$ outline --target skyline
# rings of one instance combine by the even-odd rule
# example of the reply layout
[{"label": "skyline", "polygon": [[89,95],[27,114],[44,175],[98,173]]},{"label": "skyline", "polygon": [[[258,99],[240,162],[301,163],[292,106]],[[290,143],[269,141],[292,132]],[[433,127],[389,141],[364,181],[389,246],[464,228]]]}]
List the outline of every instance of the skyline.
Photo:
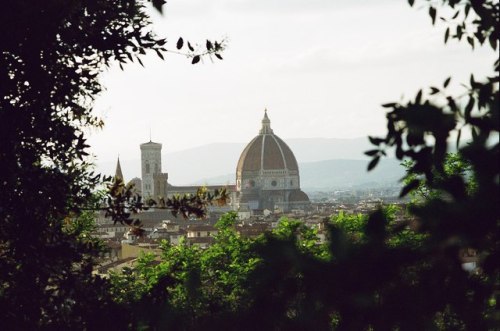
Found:
[{"label": "skyline", "polygon": [[444,46],[442,25],[432,26],[426,11],[410,8],[405,1],[338,1],[334,3],[327,1],[237,1],[217,0],[209,2],[171,0],[165,7],[164,17],[153,13],[153,27],[161,37],[167,36],[167,49],[174,49],[177,38],[203,43],[206,38],[217,39],[227,36],[229,45],[222,55],[224,60],[191,65],[189,59],[167,52],[164,62],[152,53],[143,59],[145,67],[129,63],[123,72],[113,67],[101,77],[106,90],[96,100],[95,113],[103,118],[106,124],[103,130],[90,132],[90,151],[97,156],[97,164],[116,160],[118,153],[123,160],[137,158],[139,144],[147,141],[151,129],[153,141],[161,142],[166,153],[218,142],[247,142],[258,133],[264,109],[268,109],[273,128],[281,138],[352,138],[385,134],[385,113],[380,104],[399,100],[401,96],[413,97],[420,88],[441,84],[449,76],[453,76],[451,88],[456,90],[460,82],[468,80],[470,67],[478,78],[490,72],[495,53],[478,48],[473,53],[467,45],[454,42]]}]

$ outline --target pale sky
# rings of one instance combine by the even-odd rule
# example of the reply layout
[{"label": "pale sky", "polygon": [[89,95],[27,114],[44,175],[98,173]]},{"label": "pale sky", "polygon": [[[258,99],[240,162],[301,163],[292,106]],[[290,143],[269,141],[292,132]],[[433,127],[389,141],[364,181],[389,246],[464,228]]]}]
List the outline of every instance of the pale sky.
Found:
[{"label": "pale sky", "polygon": [[122,72],[117,66],[101,76],[106,90],[97,100],[94,111],[105,120],[105,129],[91,132],[89,141],[98,163],[114,161],[119,153],[121,159],[136,159],[140,157],[139,144],[148,141],[151,128],[153,141],[162,143],[164,153],[216,142],[249,142],[258,132],[263,111],[266,106],[275,133],[284,138],[350,138],[385,134],[385,113],[380,104],[399,100],[401,96],[414,97],[419,88],[440,85],[449,75],[453,76],[452,87],[458,88],[460,81],[467,82],[471,72],[480,77],[490,73],[496,54],[487,48],[472,51],[467,45],[454,42],[443,45],[443,26],[432,27],[426,9],[411,8],[404,0],[168,0],[163,16],[153,13],[154,31],[168,40],[167,48],[174,49],[178,37],[203,44],[206,38],[215,39],[228,38],[228,46],[222,55],[223,61],[206,59],[203,64],[191,65],[189,60],[176,54],[166,54],[164,62],[153,53],[142,59],[145,67],[129,63]]}]

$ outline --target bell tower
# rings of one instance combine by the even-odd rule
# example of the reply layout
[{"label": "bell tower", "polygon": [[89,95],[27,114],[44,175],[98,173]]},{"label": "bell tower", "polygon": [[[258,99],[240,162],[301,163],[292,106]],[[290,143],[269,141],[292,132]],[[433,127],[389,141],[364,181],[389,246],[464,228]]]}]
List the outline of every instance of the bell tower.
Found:
[{"label": "bell tower", "polygon": [[140,145],[141,152],[142,196],[145,198],[150,197],[154,197],[155,187],[155,183],[154,179],[155,175],[162,173],[161,160],[161,154],[162,144],[153,142],[151,140],[148,142]]}]

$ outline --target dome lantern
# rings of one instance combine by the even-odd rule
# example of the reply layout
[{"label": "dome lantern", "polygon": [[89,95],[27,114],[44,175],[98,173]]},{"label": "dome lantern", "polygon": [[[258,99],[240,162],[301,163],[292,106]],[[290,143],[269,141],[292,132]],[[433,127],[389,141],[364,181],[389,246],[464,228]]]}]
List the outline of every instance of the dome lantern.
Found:
[{"label": "dome lantern", "polygon": [[270,120],[268,117],[267,113],[267,109],[265,109],[265,112],[264,117],[262,120],[262,127],[259,133],[260,134],[273,134],[273,132],[270,125]]}]

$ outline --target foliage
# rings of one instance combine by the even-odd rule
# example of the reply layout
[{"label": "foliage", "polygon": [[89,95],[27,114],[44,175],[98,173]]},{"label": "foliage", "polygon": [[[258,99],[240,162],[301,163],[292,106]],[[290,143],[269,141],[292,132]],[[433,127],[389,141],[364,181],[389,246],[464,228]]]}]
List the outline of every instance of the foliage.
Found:
[{"label": "foliage", "polygon": [[251,249],[252,241],[239,236],[235,231],[233,226],[237,217],[235,213],[230,213],[223,216],[217,223],[218,233],[215,237],[215,243],[205,250],[189,245],[184,241],[175,246],[163,241],[161,259],[160,263],[152,263],[154,257],[146,255],[142,257],[136,267],[121,274],[113,274],[112,281],[117,300],[130,305],[137,314],[135,323],[153,328],[158,327],[166,328],[173,327],[180,329],[196,329],[196,326],[209,325],[225,319],[231,314],[235,314],[247,304],[245,298],[249,297],[247,282],[249,273],[253,270],[258,262],[254,253]]},{"label": "foliage", "polygon": [[111,218],[115,225],[117,222],[130,226],[133,233],[140,236],[144,234],[141,223],[138,219],[134,219],[132,216],[142,211],[146,211],[151,209],[170,210],[174,216],[180,214],[185,218],[193,216],[197,218],[205,218],[208,206],[213,205],[222,206],[227,204],[229,197],[226,188],[217,189],[212,193],[208,191],[206,187],[200,187],[194,195],[187,194],[182,196],[178,195],[167,198],[161,196],[154,199],[149,197],[145,202],[140,195],[135,193],[134,184],[125,185],[120,178],[114,178],[108,185],[106,196],[104,197],[105,207],[101,207],[102,201],[97,201],[92,210],[105,210],[105,217]]},{"label": "foliage", "polygon": [[[417,218],[419,231],[429,234],[423,246],[424,252],[418,258],[427,264],[434,273],[446,277],[455,293],[436,289],[445,298],[446,306],[437,315],[452,311],[461,326],[467,329],[484,329],[499,322],[498,306],[493,312],[489,304],[498,290],[500,276],[499,199],[499,146],[498,142],[499,124],[499,61],[494,62],[494,74],[478,82],[472,74],[463,94],[458,96],[451,95],[447,90],[451,80],[447,77],[442,88],[430,87],[428,94],[420,90],[414,99],[404,103],[389,103],[383,106],[389,109],[387,116],[388,132],[385,138],[369,138],[378,148],[366,153],[373,157],[369,167],[373,168],[388,148],[395,147],[396,158],[411,160],[406,163],[408,171],[407,182],[401,194],[405,195],[411,192],[422,195],[426,199],[410,209]],[[442,1],[444,13],[449,6],[454,10],[451,18],[442,18],[446,22],[451,22],[445,33],[445,43],[450,37],[459,40],[464,38],[473,47],[488,41],[493,50],[497,51],[498,45],[499,1],[453,1]],[[478,253],[479,275],[468,274],[459,268],[461,262],[458,256],[465,250],[472,250]],[[448,156],[447,149],[448,139],[455,136],[459,155]],[[421,1],[429,4],[429,14],[434,22],[440,12],[434,2]],[[460,144],[463,131],[472,137],[466,144]],[[473,181],[467,173],[469,168],[473,175]]]},{"label": "foliage", "polygon": [[[463,178],[465,184],[466,192],[469,195],[473,194],[476,189],[477,185],[471,166],[459,153],[448,153],[446,156],[444,161],[443,172],[440,174],[434,170],[434,182],[443,182],[450,179],[450,178],[459,177]],[[402,164],[406,169],[406,175],[403,181],[405,185],[412,185],[418,181],[418,185],[408,194],[412,197],[412,203],[420,203],[439,198],[446,193],[438,189],[434,189],[428,186],[422,175],[420,175],[412,171],[415,162],[410,160],[405,160]]]},{"label": "foliage", "polygon": [[[99,250],[99,244],[87,236],[92,213],[82,211],[94,205],[93,192],[102,179],[92,172],[91,165],[86,161],[87,147],[85,134],[89,127],[102,127],[103,122],[92,114],[92,103],[102,89],[98,79],[98,74],[111,65],[136,61],[142,64],[141,57],[148,52],[154,52],[162,58],[167,40],[152,34],[149,18],[145,13],[146,1],[100,0],[88,1],[39,1],[22,0],[2,2],[0,13],[0,29],[5,32],[0,35],[0,169],[0,271],[0,317],[3,329],[91,329],[110,322],[121,328],[114,317],[117,308],[110,299],[106,281],[90,274]],[[221,47],[200,52],[208,55],[220,51]],[[155,7],[162,2],[154,0]]]},{"label": "foliage", "polygon": [[[391,247],[400,248],[404,247],[412,249],[419,249],[423,244],[426,234],[416,232],[406,221],[397,219],[397,214],[401,214],[401,208],[394,205],[387,205],[380,209],[387,222],[385,226],[385,232],[387,233],[386,244]],[[332,215],[331,220],[332,224],[343,232],[347,236],[350,241],[360,243],[366,242],[367,238],[366,234],[368,225],[369,215],[359,214],[345,214],[342,210],[336,215]]]}]

